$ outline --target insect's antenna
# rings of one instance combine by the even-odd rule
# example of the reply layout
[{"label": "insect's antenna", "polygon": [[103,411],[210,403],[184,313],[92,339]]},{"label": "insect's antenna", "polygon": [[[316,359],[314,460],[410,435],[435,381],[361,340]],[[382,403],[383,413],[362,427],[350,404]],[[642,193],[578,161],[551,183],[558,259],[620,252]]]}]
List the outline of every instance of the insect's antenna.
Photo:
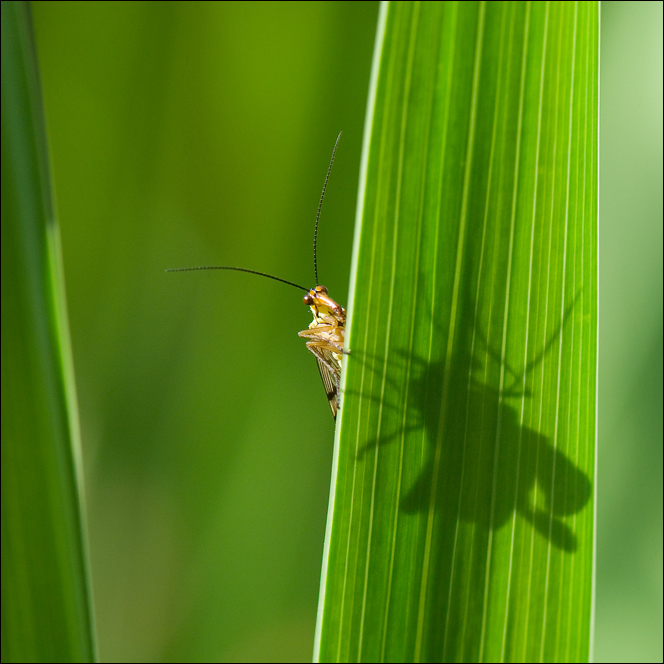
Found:
[{"label": "insect's antenna", "polygon": [[334,161],[337,148],[342,133],[340,131],[336,140],[332,155],[326,176],[316,216],[314,236],[313,246],[314,256],[314,265],[315,281],[317,286],[319,285],[317,271],[317,234],[320,215],[323,201],[331,170]]},{"label": "insect's antenna", "polygon": [[224,266],[202,266],[198,267],[191,267],[167,269],[166,272],[175,272],[201,270],[229,270],[240,271],[258,275],[272,279],[292,286],[305,291],[308,291],[309,289],[294,283],[269,274],[244,268]]}]

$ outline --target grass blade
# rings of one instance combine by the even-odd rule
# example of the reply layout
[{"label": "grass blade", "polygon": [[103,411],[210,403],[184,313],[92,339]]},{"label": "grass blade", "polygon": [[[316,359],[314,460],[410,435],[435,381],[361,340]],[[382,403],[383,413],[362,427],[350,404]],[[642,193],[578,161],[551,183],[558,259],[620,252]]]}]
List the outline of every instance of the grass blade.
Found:
[{"label": "grass blade", "polygon": [[316,641],[316,657],[321,661],[588,661],[590,646],[593,583],[597,293],[597,181],[598,3],[421,3],[399,2],[382,6],[367,129],[347,341],[350,351],[344,377],[344,406],[340,418]]},{"label": "grass blade", "polygon": [[73,456],[79,452],[77,413],[63,291],[58,232],[52,206],[45,130],[28,3],[2,2],[2,581],[2,661],[93,661],[94,649],[87,577],[87,555],[84,544],[79,498],[80,466]]}]

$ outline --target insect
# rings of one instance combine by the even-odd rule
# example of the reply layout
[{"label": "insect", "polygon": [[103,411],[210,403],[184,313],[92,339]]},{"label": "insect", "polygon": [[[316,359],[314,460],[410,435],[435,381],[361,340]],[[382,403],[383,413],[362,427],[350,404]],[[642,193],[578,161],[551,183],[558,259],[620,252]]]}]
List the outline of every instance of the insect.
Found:
[{"label": "insect", "polygon": [[220,269],[247,272],[275,280],[305,291],[303,301],[305,305],[309,306],[313,316],[313,320],[307,329],[299,332],[298,336],[307,339],[306,346],[316,359],[328,401],[334,418],[336,417],[340,402],[340,379],[343,354],[351,353],[343,349],[346,318],[345,309],[331,298],[326,287],[318,283],[317,256],[316,251],[318,226],[325,192],[341,135],[340,131],[335,143],[325,179],[316,215],[313,246],[314,258],[314,275],[316,285],[312,288],[307,288],[281,278],[262,272],[244,268],[225,266],[209,266],[177,268],[165,270],[171,272]]}]

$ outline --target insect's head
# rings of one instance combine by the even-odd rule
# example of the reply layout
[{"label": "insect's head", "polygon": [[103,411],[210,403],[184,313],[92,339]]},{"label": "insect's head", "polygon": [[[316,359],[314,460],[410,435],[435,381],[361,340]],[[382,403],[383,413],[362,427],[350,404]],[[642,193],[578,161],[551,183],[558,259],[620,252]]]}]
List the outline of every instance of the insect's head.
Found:
[{"label": "insect's head", "polygon": [[328,290],[325,286],[317,285],[316,287],[309,290],[306,294],[303,299],[304,304],[310,307],[314,316],[320,315],[345,316],[345,310],[328,295]]}]

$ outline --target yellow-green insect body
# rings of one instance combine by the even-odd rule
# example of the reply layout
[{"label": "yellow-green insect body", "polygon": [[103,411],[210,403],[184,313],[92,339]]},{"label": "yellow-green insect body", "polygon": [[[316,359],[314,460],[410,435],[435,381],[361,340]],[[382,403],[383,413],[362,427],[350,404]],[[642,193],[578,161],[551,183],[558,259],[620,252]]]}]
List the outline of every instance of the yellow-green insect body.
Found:
[{"label": "yellow-green insect body", "polygon": [[314,319],[307,330],[299,332],[299,336],[308,339],[306,345],[316,358],[328,401],[335,419],[339,406],[340,390],[339,386],[342,362],[344,351],[344,340],[346,317],[345,309],[338,304],[328,295],[328,289],[324,286],[318,285],[314,288],[310,289],[303,299],[304,303],[310,307]]}]

